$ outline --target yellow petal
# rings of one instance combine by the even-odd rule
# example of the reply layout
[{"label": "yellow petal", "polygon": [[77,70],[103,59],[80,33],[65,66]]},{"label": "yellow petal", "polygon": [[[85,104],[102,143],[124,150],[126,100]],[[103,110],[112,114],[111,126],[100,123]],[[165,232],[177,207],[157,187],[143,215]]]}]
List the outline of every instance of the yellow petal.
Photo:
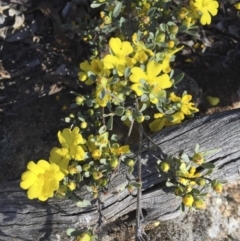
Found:
[{"label": "yellow petal", "polygon": [[39,160],[37,164],[37,166],[38,166],[45,170],[49,170],[50,169],[50,165],[49,162],[48,162],[45,160]]},{"label": "yellow petal", "polygon": [[140,96],[144,93],[143,92],[140,87],[143,86],[139,83],[137,83],[132,85],[131,84],[131,89],[136,92],[137,95]]},{"label": "yellow petal", "polygon": [[27,171],[23,173],[21,177],[20,187],[23,189],[27,189],[31,186],[36,182],[37,176],[33,173],[31,171]]},{"label": "yellow petal", "polygon": [[[157,63],[154,61],[150,61],[147,65],[147,75],[150,80],[151,80],[157,76],[162,70],[162,64]],[[154,83],[149,83],[152,84]]]},{"label": "yellow petal", "polygon": [[27,166],[28,171],[29,170],[36,175],[41,174],[39,173],[44,173],[44,170],[36,165],[33,161],[30,161]]},{"label": "yellow petal", "polygon": [[106,55],[103,60],[103,65],[104,63],[105,68],[109,69],[113,69],[116,65],[118,61],[118,58],[115,56],[110,55]]},{"label": "yellow petal", "polygon": [[168,74],[164,74],[156,78],[155,79],[155,83],[162,89],[166,89],[171,87],[172,85],[172,83]]},{"label": "yellow petal", "polygon": [[131,71],[132,73],[132,74],[129,79],[130,79],[130,81],[134,83],[138,83],[140,80],[141,79],[147,80],[147,76],[143,71],[141,68],[137,67],[133,67]]},{"label": "yellow petal", "polygon": [[133,52],[133,48],[130,43],[131,42],[125,41],[123,42],[122,43],[122,48],[120,54],[120,56],[124,56],[124,57],[132,53]]},{"label": "yellow petal", "polygon": [[79,161],[80,161],[84,160],[85,154],[85,153],[82,147],[80,146],[73,146],[72,148],[71,146],[70,153],[71,157],[76,160]]},{"label": "yellow petal", "polygon": [[109,42],[109,45],[111,49],[115,55],[119,55],[121,51],[122,42],[121,42],[120,38],[111,38]]},{"label": "yellow petal", "polygon": [[153,132],[160,131],[164,126],[166,122],[166,119],[164,118],[160,118],[155,120],[149,124],[150,130]]}]

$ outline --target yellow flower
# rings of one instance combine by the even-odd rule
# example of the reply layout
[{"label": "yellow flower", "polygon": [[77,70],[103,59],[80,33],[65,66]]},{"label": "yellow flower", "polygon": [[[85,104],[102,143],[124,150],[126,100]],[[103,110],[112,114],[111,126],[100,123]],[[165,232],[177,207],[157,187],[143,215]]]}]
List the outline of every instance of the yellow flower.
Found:
[{"label": "yellow flower", "polygon": [[192,98],[192,96],[187,94],[185,95],[181,98],[177,96],[173,93],[171,93],[169,99],[173,101],[174,102],[179,102],[179,103],[181,107],[180,111],[186,115],[192,115],[190,114],[200,111],[196,108],[192,106],[194,106],[194,103],[190,102]]},{"label": "yellow flower", "polygon": [[180,47],[175,49],[176,50],[169,51],[166,53],[162,62],[162,69],[164,73],[169,73],[171,70],[170,63],[172,56],[183,48],[184,46]]},{"label": "yellow flower", "polygon": [[60,143],[62,146],[62,148],[55,147],[51,150],[50,155],[50,160],[49,158],[50,163],[54,163],[58,165],[63,173],[66,174],[68,173],[67,167],[68,169],[69,161],[72,159],[76,159],[74,160],[80,161],[84,160],[85,156],[85,153],[83,148],[81,145],[85,144],[86,142],[83,138],[81,134],[79,133],[79,129],[80,128],[76,127],[72,130],[66,127],[62,132],[60,130],[58,133],[58,139]]},{"label": "yellow flower", "polygon": [[194,201],[194,199],[192,195],[190,194],[186,194],[183,198],[182,202],[183,202],[184,205],[189,207],[192,206],[192,205]]},{"label": "yellow flower", "polygon": [[131,42],[125,41],[121,42],[120,38],[111,38],[109,42],[110,50],[111,48],[112,55],[109,54],[104,57],[103,61],[104,65],[107,69],[111,69],[116,68],[119,75],[119,76],[123,76],[126,66],[131,66],[134,64],[134,60],[127,56],[133,52],[133,48],[130,43]]},{"label": "yellow flower", "polygon": [[110,75],[110,71],[104,67],[103,63],[102,61],[98,59],[94,59],[89,65],[89,62],[86,60],[80,64],[81,71],[78,74],[79,80],[84,82],[88,85],[91,85],[95,82],[89,78],[88,73],[90,71],[94,74],[99,76],[103,76],[107,77]]},{"label": "yellow flower", "polygon": [[166,116],[165,118],[163,113],[158,113],[154,115],[154,118],[156,118],[154,121],[149,124],[150,130],[153,132],[160,131],[165,125],[167,121]]},{"label": "yellow flower", "polygon": [[137,38],[137,34],[135,32],[132,37],[132,41],[136,47],[136,52],[133,58],[137,60],[138,62],[143,63],[148,59],[148,56],[152,56],[151,57],[155,54],[151,50],[146,47],[143,42],[138,40]]},{"label": "yellow flower", "polygon": [[36,164],[32,161],[29,162],[27,166],[27,171],[22,174],[21,179],[20,187],[24,189],[28,189],[27,194],[28,198],[31,199],[37,198],[41,201],[44,201],[53,196],[55,190],[56,191],[59,187],[59,181],[61,181],[64,177],[64,175],[60,170],[59,166],[53,163],[51,164],[45,160],[39,160],[37,164]]},{"label": "yellow flower", "polygon": [[239,2],[235,4],[234,3],[234,7],[238,10],[240,10],[240,2]]},{"label": "yellow flower", "polygon": [[131,87],[131,89],[135,91],[138,96],[140,96],[143,94],[143,90],[141,89],[142,85],[140,81],[141,79],[145,80],[147,84],[151,86],[153,85],[158,87],[158,90],[163,90],[171,87],[172,83],[168,74],[163,74],[159,76],[158,76],[162,70],[162,65],[154,61],[150,61],[147,65],[146,72],[144,72],[141,68],[137,67],[133,67],[131,71],[133,73],[130,77],[130,81],[134,83]]},{"label": "yellow flower", "polygon": [[92,152],[92,156],[94,160],[99,160],[101,158],[102,152],[100,149],[96,149]]},{"label": "yellow flower", "polygon": [[96,94],[96,101],[101,107],[105,107],[111,98],[111,91],[108,84],[109,80],[108,79],[104,77],[100,77],[97,81]]},{"label": "yellow flower", "polygon": [[211,15],[214,16],[217,14],[219,5],[217,1],[215,0],[195,0],[195,1],[194,5],[199,12],[201,12],[201,16],[202,14],[200,21],[202,25],[210,24],[211,22]]},{"label": "yellow flower", "polygon": [[119,144],[116,144],[112,146],[111,151],[112,152],[114,156],[119,156],[123,154],[129,153],[130,152],[129,145],[119,146]]},{"label": "yellow flower", "polygon": [[91,66],[87,60],[86,60],[80,64],[80,69],[83,70],[79,72],[78,75],[80,81],[84,82],[88,85],[90,85],[94,83],[88,76],[88,72],[91,71]]}]

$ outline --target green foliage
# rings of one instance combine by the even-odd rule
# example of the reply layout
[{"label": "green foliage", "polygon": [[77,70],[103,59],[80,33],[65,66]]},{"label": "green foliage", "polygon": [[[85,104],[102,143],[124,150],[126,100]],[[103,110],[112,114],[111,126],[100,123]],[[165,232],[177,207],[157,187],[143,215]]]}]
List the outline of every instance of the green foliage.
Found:
[{"label": "green foliage", "polygon": [[169,156],[164,160],[158,160],[157,163],[161,175],[166,175],[166,172],[169,177],[168,181],[166,182],[166,186],[174,188],[174,192],[176,196],[182,198],[182,207],[183,211],[186,207],[184,206],[199,209],[205,208],[204,198],[208,193],[206,192],[210,187],[217,192],[221,192],[224,181],[215,180],[211,180],[209,176],[212,172],[215,167],[214,163],[206,162],[205,157],[208,154],[220,151],[220,149],[213,150],[201,152],[199,150],[200,147],[198,143],[195,148],[195,152],[191,156],[181,151],[177,157]]},{"label": "green foliage", "polygon": [[[77,198],[73,194],[75,190],[84,188],[92,194],[92,198],[98,198],[100,192],[105,192],[113,176],[118,170],[121,164],[125,164],[129,174],[133,172],[136,161],[131,158],[130,146],[117,139],[115,121],[129,127],[129,134],[134,127],[143,132],[143,128],[148,132],[156,132],[167,126],[181,123],[187,117],[192,117],[198,110],[191,101],[192,96],[185,92],[180,96],[175,95],[175,87],[184,77],[183,73],[175,74],[171,64],[175,59],[175,54],[182,50],[184,46],[180,45],[179,36],[183,34],[198,35],[198,20],[203,24],[210,24],[212,15],[216,15],[218,6],[217,1],[204,0],[192,1],[188,4],[182,3],[176,7],[171,0],[134,0],[130,1],[104,0],[96,0],[91,2],[84,14],[73,23],[62,26],[71,37],[77,34],[80,40],[87,42],[93,54],[84,61],[80,63],[78,76],[80,82],[92,87],[91,91],[83,93],[71,92],[75,97],[75,103],[71,104],[72,113],[64,120],[72,126],[58,132],[59,147],[54,147],[50,152],[49,164],[44,163],[45,173],[50,167],[57,181],[50,192],[44,196],[40,189],[30,197],[44,200],[52,196],[54,191],[57,197],[69,197],[76,201],[76,205],[83,208],[91,205],[91,201]],[[182,198],[182,207],[194,207],[201,210],[204,206],[205,189],[211,186],[217,193],[222,191],[222,183],[217,180],[212,180],[208,177],[214,168],[214,164],[205,162],[205,156],[208,152],[199,152],[198,144],[192,157],[182,151],[177,157],[170,156],[165,160],[158,160],[157,165],[162,175],[170,175],[166,185],[174,188],[174,194]],[[91,230],[83,230],[67,229],[67,235],[77,237],[77,241],[92,241],[96,238]],[[131,193],[136,189],[141,189],[142,184],[139,177],[111,193],[116,194],[125,189]],[[31,189],[35,184],[31,174],[23,175],[22,186],[26,189]],[[34,167],[38,168],[38,172],[42,174],[41,163],[35,167],[31,162],[27,168],[34,173]],[[44,185],[49,185],[51,178],[42,178]],[[201,173],[198,168],[204,169]]]}]

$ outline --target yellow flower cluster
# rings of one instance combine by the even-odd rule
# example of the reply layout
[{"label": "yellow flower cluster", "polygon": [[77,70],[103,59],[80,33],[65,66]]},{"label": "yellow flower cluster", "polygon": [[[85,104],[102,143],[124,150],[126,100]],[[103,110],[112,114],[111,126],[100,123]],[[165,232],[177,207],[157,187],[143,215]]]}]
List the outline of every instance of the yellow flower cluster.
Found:
[{"label": "yellow flower cluster", "polygon": [[[119,162],[118,158],[122,155],[130,152],[129,145],[120,146],[117,142],[112,143],[108,138],[108,131],[98,135],[89,135],[87,142],[84,138],[83,138],[79,128],[76,127],[73,129],[66,128],[58,132],[58,138],[61,148],[55,147],[51,150],[50,155],[49,162],[45,160],[41,160],[36,164],[32,161],[29,162],[27,166],[27,171],[22,174],[21,179],[20,187],[29,191],[27,193],[29,199],[37,198],[41,201],[44,201],[53,196],[55,191],[62,196],[64,196],[68,190],[74,191],[77,185],[75,180],[72,177],[65,180],[63,185],[59,185],[60,181],[62,181],[64,177],[68,175],[72,176],[76,175],[82,170],[88,172],[90,172],[87,177],[91,175],[93,179],[98,181],[98,185],[103,186],[107,184],[107,180],[99,169],[101,165],[100,164],[93,166],[89,164],[92,160],[96,161],[104,158],[108,161],[107,165],[114,169],[118,166]],[[83,163],[81,168],[77,168],[79,162]]]},{"label": "yellow flower cluster", "polygon": [[183,20],[183,24],[189,28],[195,24],[198,19],[200,19],[200,23],[203,25],[210,24],[211,22],[211,16],[215,16],[216,15],[218,11],[219,3],[215,0],[190,0],[190,4],[189,7],[182,7],[179,12],[178,15],[179,19]]}]

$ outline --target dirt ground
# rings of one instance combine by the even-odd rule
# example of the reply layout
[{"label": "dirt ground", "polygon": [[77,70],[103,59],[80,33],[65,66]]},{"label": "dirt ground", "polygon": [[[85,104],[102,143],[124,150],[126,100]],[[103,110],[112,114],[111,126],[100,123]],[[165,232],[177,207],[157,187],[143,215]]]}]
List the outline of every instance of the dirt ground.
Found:
[{"label": "dirt ground", "polygon": [[[74,96],[70,94],[70,90],[77,90],[82,88],[78,86],[77,74],[74,70],[82,59],[78,52],[84,53],[78,42],[74,42],[70,47],[64,48],[64,43],[58,43],[59,35],[55,36],[50,34],[54,27],[49,19],[41,12],[29,14],[26,20],[30,25],[32,18],[37,18],[41,26],[34,33],[34,38],[40,41],[34,42],[31,33],[20,41],[8,41],[0,38],[0,127],[0,162],[1,168],[0,181],[18,179],[29,161],[44,158],[48,159],[49,151],[57,142],[56,134],[58,130],[67,124],[60,120],[69,115],[71,111],[68,107],[74,100]],[[200,115],[204,115],[240,107],[240,50],[239,46],[240,36],[239,28],[240,24],[239,17],[229,6],[230,10],[225,12],[221,9],[221,13],[211,25],[203,30],[205,38],[201,37],[194,40],[200,44],[205,44],[204,48],[198,48],[194,50],[191,41],[186,39],[182,41],[186,46],[186,51],[177,57],[175,67],[185,72],[187,77],[181,86],[187,85],[186,89],[193,95],[200,109]],[[222,194],[211,194],[208,198],[209,204],[207,210],[188,213],[176,219],[157,223],[153,219],[153,223],[148,225],[145,230],[152,241],[240,241],[240,180],[226,185]],[[130,241],[134,234],[134,228],[127,225],[110,231],[108,239],[118,241]],[[212,108],[206,101],[207,94],[221,98],[218,106]],[[58,9],[61,4],[53,0],[53,4]]]}]

